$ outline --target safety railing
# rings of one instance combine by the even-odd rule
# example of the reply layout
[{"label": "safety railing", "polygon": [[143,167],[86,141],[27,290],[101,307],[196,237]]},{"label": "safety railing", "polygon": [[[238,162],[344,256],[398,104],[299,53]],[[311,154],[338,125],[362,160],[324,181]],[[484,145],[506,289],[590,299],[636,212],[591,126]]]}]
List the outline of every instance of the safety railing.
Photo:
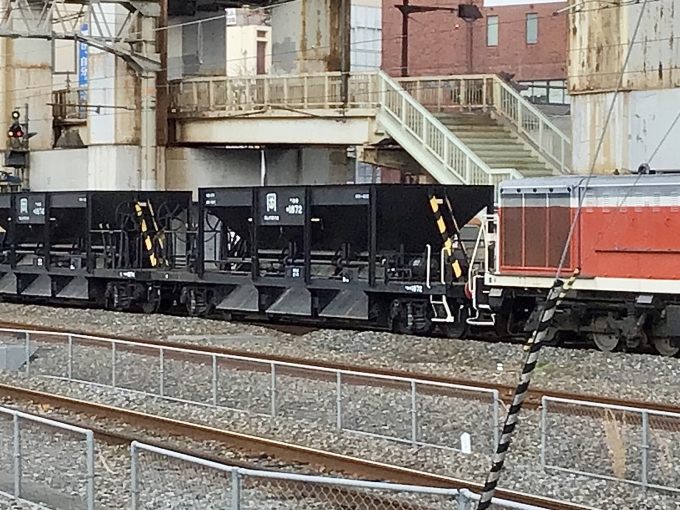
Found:
[{"label": "safety railing", "polygon": [[[637,408],[549,397],[543,397],[541,422],[541,463],[544,469],[565,472],[613,481],[619,481],[640,486],[644,489],[653,488],[680,493],[680,414],[669,413]],[[582,429],[583,434],[574,433]]]},{"label": "safety railing", "polygon": [[[343,370],[224,354],[202,352],[188,348],[167,347],[74,334],[21,331],[2,328],[0,336],[12,335],[3,342],[13,341],[24,347],[25,357],[29,359],[36,346],[44,354],[25,366],[26,373],[117,388],[174,401],[239,411],[261,416],[289,418],[312,424],[395,441],[413,447],[426,446],[442,450],[460,449],[464,437],[471,439],[471,451],[489,454],[499,439],[499,396],[496,390],[355,371]],[[42,358],[49,358],[49,363],[41,364]]]},{"label": "safety railing", "polygon": [[[202,502],[209,501],[212,508],[228,508],[232,510],[263,508],[292,508],[304,510],[322,508],[361,508],[366,510],[390,508],[396,509],[427,508],[446,510],[470,510],[472,502],[478,500],[480,496],[465,489],[450,489],[366,481],[353,479],[315,476],[273,471],[252,470],[218,463],[133,441],[131,448],[131,476],[132,510],[147,508],[203,508]],[[492,502],[495,508],[513,508],[519,510],[546,510],[535,506],[494,498]]]},{"label": "safety railing", "polygon": [[571,162],[571,143],[569,137],[557,127],[534,105],[520,94],[497,75],[456,75],[452,76],[432,76],[401,78],[394,79],[419,103],[429,110],[437,112],[457,111],[468,109],[485,109],[492,110],[512,124],[519,134],[527,138],[538,152],[562,173],[568,173]]},{"label": "safety railing", "polygon": [[[377,76],[374,72],[345,74],[336,72],[330,73],[299,75],[273,75],[204,77],[186,79],[170,83],[170,113],[175,115],[218,114],[237,114],[261,111],[272,109],[298,110],[373,109],[377,107],[378,95]],[[346,103],[343,97],[345,79],[348,93]]]},{"label": "safety railing", "polygon": [[87,101],[85,88],[71,88],[53,91],[52,95],[53,99],[52,106],[54,119],[58,121],[69,121],[86,119],[87,115],[86,107]]},{"label": "safety railing", "polygon": [[539,153],[562,173],[570,173],[571,161],[571,140],[556,126],[535,106],[523,97],[514,89],[497,76],[494,76],[494,105],[495,111],[511,122],[520,133],[530,140]]},{"label": "safety railing", "polygon": [[438,182],[446,184],[496,185],[505,180],[523,177],[514,169],[492,169],[475,154],[410,93],[384,72],[380,72],[380,106],[378,121],[389,135],[420,163]]},{"label": "safety railing", "polygon": [[94,510],[95,497],[94,460],[94,440],[92,431],[6,408],[0,406],[0,492],[8,495],[52,508],[62,508]]}]

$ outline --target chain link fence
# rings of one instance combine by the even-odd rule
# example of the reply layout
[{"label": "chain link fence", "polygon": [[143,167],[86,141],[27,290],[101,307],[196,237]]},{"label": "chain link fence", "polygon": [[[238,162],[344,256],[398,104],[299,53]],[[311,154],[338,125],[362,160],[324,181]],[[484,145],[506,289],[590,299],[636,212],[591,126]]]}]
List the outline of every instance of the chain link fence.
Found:
[{"label": "chain link fence", "polygon": [[345,370],[338,370],[294,363],[272,362],[241,356],[208,353],[186,348],[162,347],[74,334],[20,332],[28,354],[29,344],[38,346],[38,360],[25,368],[27,373],[117,388],[174,401],[234,410],[267,417],[281,417],[395,441],[415,448],[425,446],[443,450],[461,450],[461,437],[469,437],[470,452],[491,453],[499,438],[499,396],[496,390]]},{"label": "chain link fence", "polygon": [[[179,508],[247,510],[316,510],[327,509],[396,510],[471,510],[479,496],[465,489],[451,489],[372,482],[343,478],[314,476],[280,472],[252,470],[217,463],[133,441],[131,449],[132,467],[131,472],[132,510],[147,508],[162,510]],[[494,498],[492,509],[513,508],[520,510],[542,510],[537,507]]]},{"label": "chain link fence", "polygon": [[91,431],[9,409],[0,407],[0,491],[18,498],[46,505],[51,508],[67,508],[77,510],[94,510],[94,439]]},{"label": "chain link fence", "polygon": [[583,401],[546,397],[542,399],[542,421],[541,462],[544,469],[584,475],[612,481],[620,481],[641,486],[645,489],[656,488],[680,493],[680,414],[668,413],[630,407],[607,405]]}]

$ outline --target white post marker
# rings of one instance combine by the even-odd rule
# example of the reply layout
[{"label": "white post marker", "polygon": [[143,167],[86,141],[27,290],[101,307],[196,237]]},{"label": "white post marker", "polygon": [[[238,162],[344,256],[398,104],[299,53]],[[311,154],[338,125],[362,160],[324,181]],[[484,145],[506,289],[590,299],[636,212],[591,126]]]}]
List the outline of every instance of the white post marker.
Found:
[{"label": "white post marker", "polygon": [[469,433],[465,432],[461,434],[460,439],[461,451],[465,454],[471,454],[471,436]]}]

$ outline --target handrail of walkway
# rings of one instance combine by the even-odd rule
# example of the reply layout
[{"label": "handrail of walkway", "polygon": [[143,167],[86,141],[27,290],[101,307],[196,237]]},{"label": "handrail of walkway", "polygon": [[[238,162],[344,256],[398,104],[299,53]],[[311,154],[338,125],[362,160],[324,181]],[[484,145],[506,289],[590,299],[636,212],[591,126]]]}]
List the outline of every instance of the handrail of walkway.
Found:
[{"label": "handrail of walkway", "polygon": [[479,108],[492,110],[510,122],[519,133],[527,138],[545,159],[563,173],[569,173],[571,149],[571,140],[558,128],[534,105],[498,76],[493,74],[472,75],[422,76],[394,79],[421,104],[431,111],[442,112],[464,108]]}]

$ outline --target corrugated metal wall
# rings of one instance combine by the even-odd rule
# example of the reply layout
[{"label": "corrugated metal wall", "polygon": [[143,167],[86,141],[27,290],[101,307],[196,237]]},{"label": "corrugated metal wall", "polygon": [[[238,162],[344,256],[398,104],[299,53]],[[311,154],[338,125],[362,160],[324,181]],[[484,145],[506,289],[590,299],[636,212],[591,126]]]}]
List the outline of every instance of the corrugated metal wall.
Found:
[{"label": "corrugated metal wall", "polygon": [[[380,69],[382,52],[382,11],[381,7],[358,5],[351,5],[351,48],[350,55],[352,71],[375,71]],[[380,168],[368,163],[356,160],[355,183],[365,183],[380,182]]]},{"label": "corrugated metal wall", "polygon": [[369,70],[375,70],[379,69],[381,65],[382,45],[382,11],[381,7],[377,7],[360,5],[352,5],[351,12],[351,69],[356,71]]}]

